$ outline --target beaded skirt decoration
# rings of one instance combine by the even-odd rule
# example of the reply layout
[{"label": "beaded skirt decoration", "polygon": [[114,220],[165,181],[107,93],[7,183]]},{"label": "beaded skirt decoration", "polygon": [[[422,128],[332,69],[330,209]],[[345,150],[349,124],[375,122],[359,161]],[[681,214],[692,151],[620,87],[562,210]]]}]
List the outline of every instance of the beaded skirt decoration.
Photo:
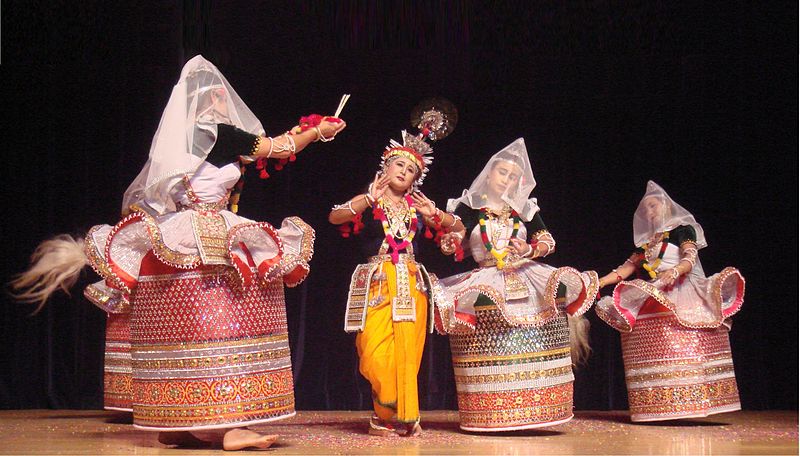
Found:
[{"label": "beaded skirt decoration", "polygon": [[550,426],[568,421],[573,415],[573,375],[571,367],[569,329],[566,316],[562,314],[541,326],[511,326],[495,304],[483,295],[475,303],[477,323],[475,332],[453,333],[449,334],[458,399],[460,426],[462,430],[480,432],[505,431]]},{"label": "beaded skirt decoration", "polygon": [[636,422],[666,420],[707,416],[713,414],[740,410],[741,406],[735,377],[728,332],[726,326],[704,329],[696,329],[684,327],[670,311],[644,316],[640,315],[632,331],[621,333],[622,349],[631,415],[631,420]]},{"label": "beaded skirt decoration", "polygon": [[143,261],[138,285],[132,294],[131,345],[134,393],[133,410],[134,424],[137,428],[162,431],[211,429],[237,427],[286,418],[295,415],[293,385],[283,286],[281,280],[243,286],[232,268],[225,266],[202,266],[192,269],[179,269],[167,266],[149,254]]},{"label": "beaded skirt decoration", "polygon": [[130,313],[109,313],[106,326],[105,354],[103,383],[104,387],[104,408],[107,410],[132,411],[132,373],[130,343]]}]

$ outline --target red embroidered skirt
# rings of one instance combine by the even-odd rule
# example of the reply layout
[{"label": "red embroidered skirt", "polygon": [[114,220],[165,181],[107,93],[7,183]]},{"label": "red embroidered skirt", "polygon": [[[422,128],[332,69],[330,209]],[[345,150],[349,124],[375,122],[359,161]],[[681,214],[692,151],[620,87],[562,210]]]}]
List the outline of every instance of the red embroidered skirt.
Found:
[{"label": "red embroidered skirt", "polygon": [[108,410],[132,411],[132,385],[130,341],[130,313],[124,313],[116,314],[109,312],[106,327],[104,374],[104,408]]},{"label": "red embroidered skirt", "polygon": [[132,309],[130,328],[133,387],[133,423],[138,428],[163,431],[231,428],[281,419],[294,415],[294,395],[283,286],[280,280],[242,285],[232,268],[223,266],[203,266],[188,270],[167,266],[150,253],[143,260],[138,284],[131,297]]},{"label": "red embroidered skirt", "polygon": [[684,327],[670,311],[646,316],[640,315],[632,331],[621,333],[622,349],[631,415],[632,421],[654,421],[707,416],[713,414],[738,410],[741,408],[732,359],[728,331],[724,326],[707,329],[696,329]]}]

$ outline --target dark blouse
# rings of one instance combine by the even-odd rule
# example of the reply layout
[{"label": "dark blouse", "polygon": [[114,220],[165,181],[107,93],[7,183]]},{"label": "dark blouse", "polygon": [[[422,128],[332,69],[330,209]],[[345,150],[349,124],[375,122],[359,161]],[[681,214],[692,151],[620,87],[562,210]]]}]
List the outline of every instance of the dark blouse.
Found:
[{"label": "dark blouse", "polygon": [[[460,217],[466,229],[466,236],[469,237],[476,225],[478,225],[480,211],[476,209],[473,209],[463,204],[459,204],[454,212],[454,213]],[[531,221],[523,223],[527,232],[528,242],[534,233],[547,229],[541,217],[540,212],[537,212],[534,216]]]},{"label": "dark blouse", "polygon": [[[367,208],[362,214],[362,222],[364,226],[359,234],[354,237],[357,244],[358,252],[360,258],[365,260],[370,257],[378,254],[381,245],[385,237],[381,221],[375,219],[371,208]],[[422,220],[422,216],[418,214],[418,221],[414,240],[412,241],[413,251],[418,253],[418,241],[424,229]],[[399,253],[408,253],[405,249]],[[398,243],[402,241],[401,239],[395,239]]]},{"label": "dark blouse", "polygon": [[217,139],[206,160],[206,161],[219,168],[238,161],[240,155],[250,155],[253,147],[258,136],[244,131],[233,126],[225,124],[217,124]]},{"label": "dark blouse", "polygon": [[[679,247],[683,242],[688,241],[696,242],[696,231],[691,225],[684,225],[673,229],[674,230],[669,231],[669,237],[668,242]],[[637,277],[646,280],[650,280],[650,276],[642,266],[644,262],[643,258],[636,266],[636,271]],[[634,250],[634,254],[639,255],[644,255],[644,248],[638,247]]]},{"label": "dark blouse", "polygon": [[[680,247],[683,242],[688,241],[696,242],[697,238],[695,229],[690,225],[683,225],[672,229],[674,230],[669,231],[669,237],[668,242],[677,246]],[[640,254],[644,253],[644,248],[638,247],[634,250],[634,254]]]}]

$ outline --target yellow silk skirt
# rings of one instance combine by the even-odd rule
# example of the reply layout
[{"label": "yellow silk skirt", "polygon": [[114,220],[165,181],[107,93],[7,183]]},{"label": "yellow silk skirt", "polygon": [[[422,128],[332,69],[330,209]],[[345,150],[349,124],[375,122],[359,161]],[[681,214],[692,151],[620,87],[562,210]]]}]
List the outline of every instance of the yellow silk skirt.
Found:
[{"label": "yellow silk skirt", "polygon": [[416,322],[394,322],[392,316],[392,298],[397,296],[397,278],[395,265],[388,261],[382,264],[382,272],[386,274],[386,279],[372,282],[369,292],[369,303],[379,295],[383,298],[380,303],[367,309],[365,325],[364,330],[356,336],[356,345],[360,360],[359,369],[362,375],[371,383],[374,411],[380,419],[388,421],[396,414],[398,422],[411,423],[419,421],[419,411],[417,378],[426,337],[427,315],[427,295],[416,288],[417,282],[417,265],[412,261],[408,262],[410,293],[416,304]]}]

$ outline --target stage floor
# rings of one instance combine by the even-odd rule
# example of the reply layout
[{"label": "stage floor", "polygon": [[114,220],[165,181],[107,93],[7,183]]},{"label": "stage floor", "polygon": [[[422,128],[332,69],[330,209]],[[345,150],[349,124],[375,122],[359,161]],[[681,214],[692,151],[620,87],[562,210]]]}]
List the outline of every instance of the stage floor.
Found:
[{"label": "stage floor", "polygon": [[[375,437],[366,434],[368,412],[325,412],[301,411],[294,417],[274,424],[253,427],[266,432],[280,434],[280,440],[268,451],[274,454],[488,454],[538,455],[561,454],[798,454],[798,415],[797,411],[735,412],[700,419],[652,424],[631,424],[625,412],[578,412],[570,422],[547,429],[493,434],[464,433],[459,430],[457,411],[423,411],[424,434],[419,438]],[[136,430],[129,424],[130,414],[116,412],[61,410],[0,411],[0,430],[4,440],[0,447],[1,454],[133,454],[140,455],[163,454],[218,454],[222,450],[204,449],[174,449],[157,443],[155,434]]]}]

